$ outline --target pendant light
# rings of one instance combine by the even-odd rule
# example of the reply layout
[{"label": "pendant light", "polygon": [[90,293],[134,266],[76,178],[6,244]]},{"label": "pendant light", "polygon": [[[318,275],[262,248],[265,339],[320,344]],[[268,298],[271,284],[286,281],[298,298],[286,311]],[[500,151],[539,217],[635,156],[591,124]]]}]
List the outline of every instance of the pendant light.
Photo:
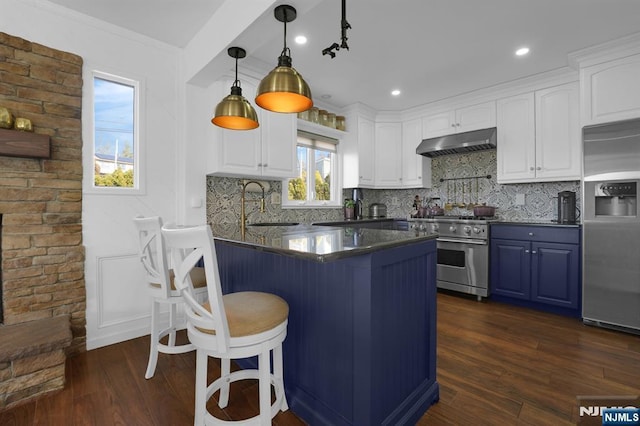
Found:
[{"label": "pendant light", "polygon": [[290,51],[286,45],[286,24],[294,20],[297,16],[296,9],[289,5],[280,5],[275,8],[274,15],[277,20],[284,23],[284,47],[278,59],[278,66],[267,75],[259,84],[255,101],[259,106],[270,111],[285,113],[296,113],[308,110],[313,106],[313,102],[310,88],[303,78],[291,65]]},{"label": "pendant light", "polygon": [[228,55],[236,59],[235,74],[235,79],[231,89],[231,94],[227,96],[216,106],[215,115],[211,122],[216,125],[223,128],[235,130],[249,130],[257,128],[259,125],[256,111],[252,106],[242,95],[242,91],[238,77],[238,59],[246,57],[246,51],[239,47],[230,47],[228,50]]}]

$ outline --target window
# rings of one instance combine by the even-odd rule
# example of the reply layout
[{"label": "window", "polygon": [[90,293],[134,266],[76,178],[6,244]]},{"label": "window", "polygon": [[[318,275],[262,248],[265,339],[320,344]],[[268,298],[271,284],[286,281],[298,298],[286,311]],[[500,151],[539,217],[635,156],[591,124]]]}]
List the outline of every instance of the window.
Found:
[{"label": "window", "polygon": [[338,140],[301,131],[298,131],[297,146],[297,162],[298,174],[296,178],[285,180],[283,186],[283,207],[334,207],[341,206],[340,193],[340,179],[337,148]]},{"label": "window", "polygon": [[94,73],[93,82],[93,113],[94,135],[94,153],[93,176],[94,188],[104,188],[139,189],[138,144],[138,94],[139,90],[137,82],[111,75],[99,73]]}]

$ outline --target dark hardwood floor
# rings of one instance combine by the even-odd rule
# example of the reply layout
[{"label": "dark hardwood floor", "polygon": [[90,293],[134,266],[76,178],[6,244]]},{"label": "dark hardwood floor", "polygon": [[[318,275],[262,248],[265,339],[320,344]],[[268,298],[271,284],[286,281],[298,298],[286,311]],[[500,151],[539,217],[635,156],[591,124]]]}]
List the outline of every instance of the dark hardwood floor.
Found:
[{"label": "dark hardwood floor", "polygon": [[[640,336],[585,326],[578,320],[492,302],[482,302],[441,292],[438,296],[438,378],[441,388],[440,400],[419,421],[418,425],[553,425],[576,424],[578,420],[577,395],[636,395],[640,393]],[[161,354],[154,379],[144,380],[148,349],[148,336],[80,354],[67,360],[67,383],[64,391],[0,413],[0,425],[192,425],[193,416],[195,357],[193,353],[173,356]],[[222,418],[241,419],[257,414],[257,386],[250,381],[232,387],[229,407],[222,411],[212,401],[208,407]],[[290,411],[278,415],[274,420],[275,425],[300,425],[305,424]],[[210,360],[212,377],[219,372],[216,361]]]}]

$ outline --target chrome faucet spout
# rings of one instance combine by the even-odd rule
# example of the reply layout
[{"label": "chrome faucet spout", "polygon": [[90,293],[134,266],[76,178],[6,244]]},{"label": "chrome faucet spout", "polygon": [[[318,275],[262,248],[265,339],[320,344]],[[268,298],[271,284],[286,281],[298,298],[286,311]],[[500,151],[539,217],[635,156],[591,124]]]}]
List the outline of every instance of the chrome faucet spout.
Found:
[{"label": "chrome faucet spout", "polygon": [[241,184],[241,207],[240,220],[241,234],[243,239],[246,232],[246,218],[247,220],[246,208],[245,206],[247,201],[246,198],[246,189],[249,184],[255,183],[260,187],[262,191],[262,197],[258,200],[250,200],[253,202],[259,202],[259,211],[264,214],[265,210],[265,189],[263,185],[259,182],[254,180],[248,180]]}]

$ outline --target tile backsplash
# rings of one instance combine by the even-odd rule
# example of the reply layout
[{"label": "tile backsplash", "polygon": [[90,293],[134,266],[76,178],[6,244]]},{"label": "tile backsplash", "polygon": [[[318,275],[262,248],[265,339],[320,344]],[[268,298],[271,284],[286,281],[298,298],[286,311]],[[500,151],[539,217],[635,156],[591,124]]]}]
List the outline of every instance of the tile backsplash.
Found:
[{"label": "tile backsplash", "polygon": [[[363,189],[364,210],[365,216],[371,203],[386,203],[389,217],[404,218],[409,217],[412,207],[414,198],[417,194],[421,199],[439,197],[441,206],[448,201],[462,203],[483,203],[497,207],[496,216],[500,219],[506,221],[548,222],[557,218],[557,193],[563,191],[572,191],[577,193],[577,205],[580,205],[580,181],[499,185],[496,180],[497,161],[495,150],[445,156],[434,158],[432,162],[432,189],[399,189],[379,190]],[[281,194],[282,183],[278,181],[269,181],[270,188],[266,192],[266,213],[257,213],[257,205],[252,203],[248,205],[249,221],[267,222],[272,221],[294,221],[306,223],[324,221],[341,220],[343,216],[342,209],[282,209],[278,201]],[[207,221],[211,223],[238,223],[240,215],[240,179],[223,177],[207,176]],[[469,215],[473,212],[462,208],[455,208],[446,214]],[[343,198],[350,198],[352,190],[346,188],[343,192]],[[252,192],[247,195],[248,199],[254,198],[258,195]],[[516,203],[517,198],[525,200],[522,205]]]}]

